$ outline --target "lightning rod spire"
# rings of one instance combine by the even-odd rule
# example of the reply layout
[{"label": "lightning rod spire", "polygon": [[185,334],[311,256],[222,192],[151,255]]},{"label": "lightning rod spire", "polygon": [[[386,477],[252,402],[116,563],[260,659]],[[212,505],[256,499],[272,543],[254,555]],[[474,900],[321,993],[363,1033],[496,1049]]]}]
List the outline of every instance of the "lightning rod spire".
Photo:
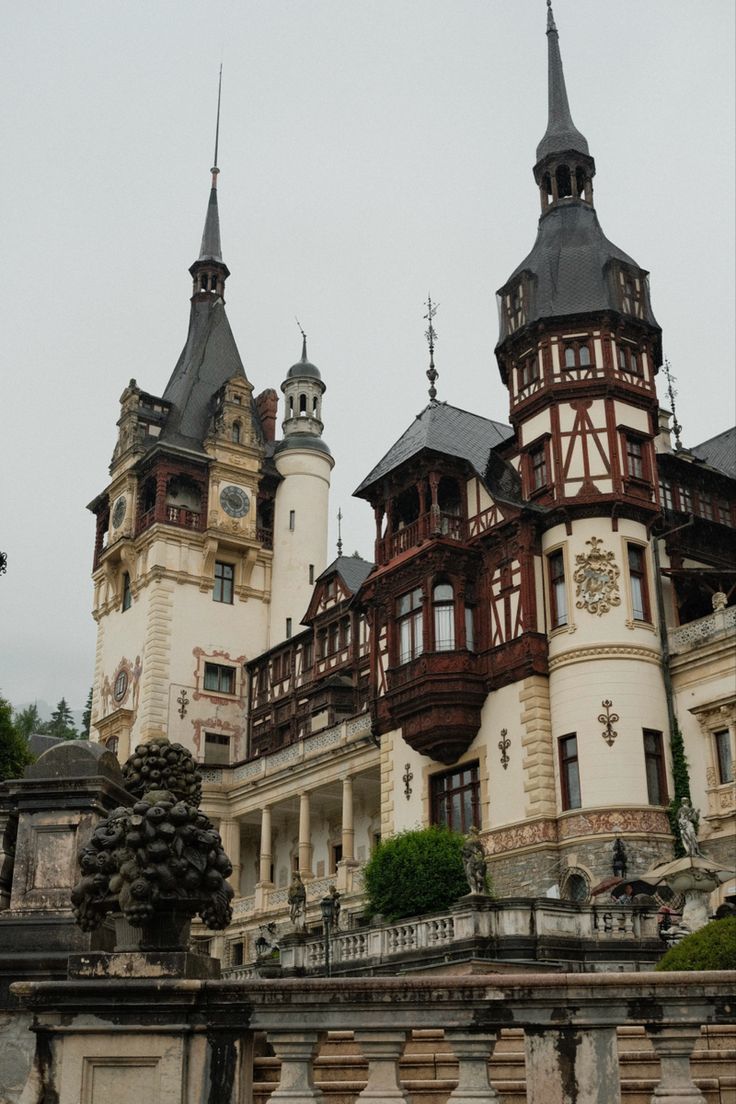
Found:
[{"label": "lightning rod spire", "polygon": [[433,320],[439,308],[439,304],[432,304],[431,295],[428,295],[427,305],[427,312],[423,317],[428,323],[428,328],[425,332],[425,336],[428,342],[430,355],[430,362],[429,367],[426,373],[430,383],[429,392],[430,402],[435,403],[437,392],[435,385],[439,373],[437,371],[434,364],[434,347],[437,340],[437,335],[433,325]]}]

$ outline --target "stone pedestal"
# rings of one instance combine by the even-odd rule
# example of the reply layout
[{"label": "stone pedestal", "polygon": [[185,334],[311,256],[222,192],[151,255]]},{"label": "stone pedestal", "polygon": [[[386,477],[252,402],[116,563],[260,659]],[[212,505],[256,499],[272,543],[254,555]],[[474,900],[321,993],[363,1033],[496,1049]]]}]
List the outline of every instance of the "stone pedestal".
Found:
[{"label": "stone pedestal", "polygon": [[700,1036],[700,1030],[690,1025],[647,1025],[647,1031],[660,1062],[661,1070],[660,1081],[653,1093],[652,1104],[705,1104],[705,1099],[692,1080],[690,1064],[690,1058],[695,1045]]},{"label": "stone pedestal", "polygon": [[447,1104],[477,1104],[480,1100],[487,1104],[499,1101],[498,1093],[491,1085],[489,1078],[488,1064],[498,1037],[497,1033],[477,1034],[455,1029],[447,1029],[445,1035],[453,1049],[459,1063],[458,1086],[450,1095]]},{"label": "stone pedestal", "polygon": [[358,1096],[358,1101],[372,1101],[376,1104],[383,1104],[388,1101],[400,1101],[409,1104],[410,1098],[400,1085],[399,1076],[399,1063],[406,1044],[407,1034],[406,1030],[355,1030],[355,1039],[369,1063],[368,1081],[366,1087]]},{"label": "stone pedestal", "polygon": [[322,1092],[315,1087],[313,1075],[313,1062],[325,1033],[308,1031],[269,1032],[267,1036],[276,1056],[281,1061],[281,1074],[279,1086],[271,1095],[270,1100],[274,1104],[285,1101],[289,1104],[320,1104],[325,1100]]},{"label": "stone pedestal", "polygon": [[299,977],[304,975],[306,971],[306,948],[307,936],[305,932],[291,932],[281,937],[279,941],[280,957],[280,976],[289,977]]}]

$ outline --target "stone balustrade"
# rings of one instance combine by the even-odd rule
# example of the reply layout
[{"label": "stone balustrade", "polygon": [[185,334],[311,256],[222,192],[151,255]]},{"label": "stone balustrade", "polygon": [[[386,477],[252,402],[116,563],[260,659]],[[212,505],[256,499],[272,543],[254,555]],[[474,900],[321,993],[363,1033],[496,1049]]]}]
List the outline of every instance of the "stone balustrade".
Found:
[{"label": "stone balustrade", "polygon": [[731,607],[717,610],[706,616],[687,623],[677,628],[669,630],[669,647],[671,655],[678,655],[704,645],[732,636],[736,636],[736,607]]},{"label": "stone balustrade", "polygon": [[401,1080],[400,1058],[412,1030],[442,1030],[458,1061],[457,1086],[448,1094],[451,1104],[499,1100],[488,1074],[488,1060],[502,1028],[522,1028],[525,1041],[526,1100],[532,1104],[617,1104],[621,1101],[617,1028],[643,1025],[660,1061],[660,1077],[653,1099],[656,1104],[705,1104],[691,1077],[690,1057],[703,1025],[729,1024],[736,1020],[736,971],[681,974],[541,974],[395,978],[301,979],[235,982],[138,978],[70,979],[65,982],[19,982],[12,989],[22,1005],[33,1013],[38,1055],[23,1100],[54,1100],[61,1104],[104,1099],[88,1086],[109,1086],[116,1104],[139,1104],[143,1085],[148,1104],[181,1104],[198,1099],[230,1104],[252,1099],[253,1033],[264,1031],[280,1064],[280,1082],[270,1098],[273,1103],[311,1104],[325,1100],[314,1080],[314,1061],[327,1032],[350,1030],[368,1065],[367,1083],[357,1101],[409,1101]]},{"label": "stone balustrade", "polygon": [[[547,956],[558,961],[566,961],[565,946],[570,948],[570,957],[582,945],[587,946],[586,969],[611,968],[611,953],[616,946],[649,941],[651,950],[648,962],[655,963],[660,953],[656,907],[610,903],[585,907],[553,899],[526,899],[497,901],[472,895],[461,900],[446,913],[333,933],[330,942],[332,969],[337,973],[359,973],[363,967],[367,972],[417,956],[426,964],[434,957],[457,960],[467,956],[489,960],[532,957],[540,941],[556,949]],[[281,964],[286,973],[321,973],[324,966],[324,944],[321,934],[314,934],[303,940],[285,940],[281,948]],[[630,955],[623,957],[618,968],[633,969]],[[243,976],[226,967],[224,976]]]}]

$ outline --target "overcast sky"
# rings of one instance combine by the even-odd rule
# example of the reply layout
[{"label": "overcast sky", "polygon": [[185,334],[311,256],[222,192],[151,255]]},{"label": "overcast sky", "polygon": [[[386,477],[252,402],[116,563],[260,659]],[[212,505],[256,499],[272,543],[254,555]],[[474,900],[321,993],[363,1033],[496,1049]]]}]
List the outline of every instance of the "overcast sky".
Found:
[{"label": "overcast sky", "polygon": [[[93,673],[95,630],[90,614],[93,519],[84,507],[106,484],[121,391],[132,376],[146,390],[161,395],[187,334],[191,263],[197,256],[209,187],[218,65],[224,62],[219,191],[229,319],[255,392],[279,384],[301,349],[295,313],[308,332],[310,357],[323,373],[325,436],[336,458],[330,513],[342,508],[345,551],[372,556],[372,511],[350,493],[427,402],[423,304],[429,290],[441,306],[436,319],[440,399],[506,421],[509,404],[492,355],[497,335],[495,292],[533,245],[539,201],[530,168],[546,123],[545,0],[147,0],[3,1],[2,82],[2,423],[3,457],[0,546],[9,556],[8,573],[0,579],[1,691],[14,702],[66,696],[74,708],[82,707]],[[651,273],[652,302],[678,384],[685,443],[696,444],[733,424],[734,0],[556,0],[555,9],[573,117],[597,161],[596,206],[605,234]]]}]

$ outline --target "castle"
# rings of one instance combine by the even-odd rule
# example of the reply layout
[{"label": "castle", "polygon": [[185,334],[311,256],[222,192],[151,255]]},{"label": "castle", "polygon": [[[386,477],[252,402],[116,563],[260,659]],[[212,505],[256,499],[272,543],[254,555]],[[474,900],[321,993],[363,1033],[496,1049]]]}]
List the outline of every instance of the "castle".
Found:
[{"label": "castle", "polygon": [[555,21],[548,9],[549,117],[533,166],[542,209],[534,247],[497,291],[500,329],[495,359],[509,396],[508,422],[438,402],[430,363],[430,402],[355,490],[375,512],[373,560],[341,555],[327,563],[328,495],[333,458],[323,436],[325,383],[306,351],[284,374],[281,404],[274,389],[253,393],[228,323],[215,165],[193,285],[187,342],[161,397],[131,381],[124,391],[109,481],[95,501],[94,614],[98,629],[92,716],[97,737],[124,760],[138,743],[164,734],[190,748],[205,768],[205,810],[216,821],[234,866],[235,918],[221,951],[233,964],[250,958],[259,925],[283,917],[291,873],[302,873],[312,915],[329,885],[338,885],[346,912],[361,910],[361,868],[379,838],[428,822],[481,831],[497,893],[530,897],[552,892],[584,902],[595,883],[610,875],[613,843],[622,840],[632,872],[672,855],[668,807],[682,773],[680,736],[705,849],[729,866],[736,840],[736,795],[733,766],[736,725],[733,527],[736,517],[736,431],[685,449],[656,400],[655,377],[662,363],[661,332],[653,312],[647,271],[603,235],[594,204],[595,162],[569,108]]}]

